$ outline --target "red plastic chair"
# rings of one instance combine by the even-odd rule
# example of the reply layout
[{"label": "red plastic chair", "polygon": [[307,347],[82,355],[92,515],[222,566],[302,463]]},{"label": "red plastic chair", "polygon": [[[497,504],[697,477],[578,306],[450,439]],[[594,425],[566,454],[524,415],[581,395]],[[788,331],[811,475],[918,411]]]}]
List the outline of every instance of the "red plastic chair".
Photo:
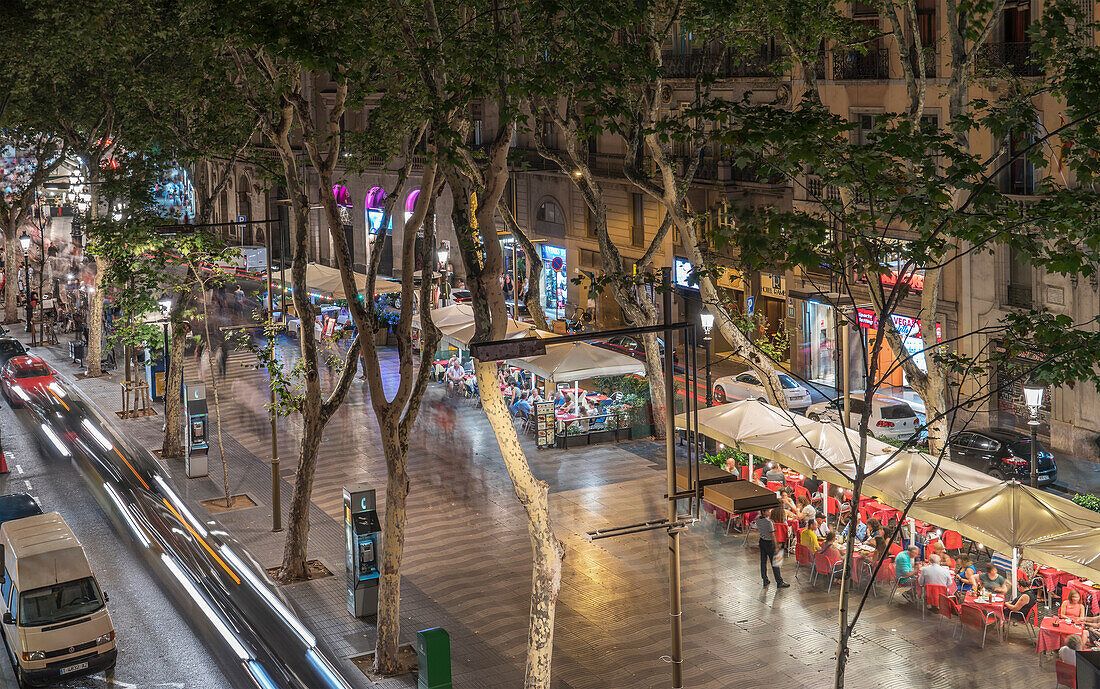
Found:
[{"label": "red plastic chair", "polygon": [[793,486],[793,492],[796,500],[801,496],[805,496],[808,501],[811,497],[810,492],[804,487],[800,485]]},{"label": "red plastic chair", "polygon": [[842,571],[842,562],[839,557],[833,560],[823,553],[819,553],[814,556],[814,565],[813,576],[811,580],[811,586],[815,583],[818,575],[823,575],[829,577],[829,584],[828,591],[831,592],[831,588],[834,576]]},{"label": "red plastic chair", "polygon": [[988,627],[997,623],[997,619],[994,613],[985,611],[975,605],[965,603],[961,606],[960,619],[962,626],[982,631],[982,648],[984,648],[985,639]]},{"label": "red plastic chair", "polygon": [[888,550],[890,557],[896,557],[903,549],[900,543],[894,542],[893,541],[890,545]]},{"label": "red plastic chair", "polygon": [[827,497],[828,511],[829,516],[837,517],[840,513],[840,502],[834,497]]},{"label": "red plastic chair", "polygon": [[785,487],[781,483],[773,481],[767,481],[766,486],[769,491],[776,492],[780,491]]},{"label": "red plastic chair", "polygon": [[923,587],[924,605],[922,605],[922,619],[924,616],[928,605],[937,605],[941,595],[948,595],[948,586],[928,584]]},{"label": "red plastic chair", "polygon": [[953,617],[959,616],[961,612],[961,607],[954,598],[945,592],[941,592],[938,603],[939,611],[941,617],[949,620]]},{"label": "red plastic chair", "polygon": [[895,579],[896,575],[895,563],[890,559],[888,559],[881,564],[878,572],[877,579],[879,581],[891,581]]},{"label": "red plastic chair", "polygon": [[739,467],[739,474],[742,480],[748,480],[749,473],[749,469],[748,465],[743,465]]},{"label": "red plastic chair", "polygon": [[758,482],[762,476],[764,472],[764,468],[759,468],[754,470],[753,475],[753,480]]},{"label": "red plastic chair", "polygon": [[1055,667],[1058,686],[1067,687],[1071,689],[1076,689],[1076,666],[1065,662],[1056,658]]},{"label": "red plastic chair", "polygon": [[803,566],[812,567],[811,556],[810,550],[800,543],[796,543],[795,548],[796,572],[795,574],[797,578],[799,568]]},{"label": "red plastic chair", "polygon": [[942,535],[942,539],[946,550],[951,551],[961,551],[963,544],[962,535],[954,531],[944,531]]}]

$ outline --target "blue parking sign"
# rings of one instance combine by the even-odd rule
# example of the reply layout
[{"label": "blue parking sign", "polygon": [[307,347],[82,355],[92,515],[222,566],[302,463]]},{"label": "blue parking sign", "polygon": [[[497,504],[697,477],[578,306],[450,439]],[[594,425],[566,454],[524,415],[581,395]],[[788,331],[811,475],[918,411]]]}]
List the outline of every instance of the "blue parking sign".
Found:
[{"label": "blue parking sign", "polygon": [[754,297],[746,297],[746,311],[747,315],[751,316],[753,312],[754,306]]}]

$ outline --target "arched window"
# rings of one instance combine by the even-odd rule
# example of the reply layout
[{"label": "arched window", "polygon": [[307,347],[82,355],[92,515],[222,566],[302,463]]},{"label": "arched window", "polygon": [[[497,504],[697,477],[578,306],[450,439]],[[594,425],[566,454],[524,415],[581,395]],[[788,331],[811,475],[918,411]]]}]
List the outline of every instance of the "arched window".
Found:
[{"label": "arched window", "polygon": [[332,187],[334,196],[338,205],[344,207],[350,207],[352,206],[350,194],[345,185],[337,184]]},{"label": "arched window", "polygon": [[405,204],[406,220],[415,210],[417,201],[420,193],[420,189],[416,189],[409,194],[406,200]]},{"label": "arched window", "polygon": [[564,238],[566,230],[564,214],[556,201],[549,199],[540,204],[536,214],[536,233],[542,236]]},{"label": "arched window", "polygon": [[228,191],[223,189],[221,196],[219,205],[220,214],[222,222],[230,222],[229,211]]},{"label": "arched window", "polygon": [[[386,191],[380,187],[372,187],[365,198],[364,209],[368,231],[372,234],[376,234],[381,226],[384,214],[384,203],[387,198]],[[387,231],[392,230],[392,216],[388,219],[387,226]]]},{"label": "arched window", "polygon": [[250,192],[250,185],[246,177],[241,176],[238,182],[237,193],[237,210],[239,216],[244,216],[246,220],[252,219]]}]

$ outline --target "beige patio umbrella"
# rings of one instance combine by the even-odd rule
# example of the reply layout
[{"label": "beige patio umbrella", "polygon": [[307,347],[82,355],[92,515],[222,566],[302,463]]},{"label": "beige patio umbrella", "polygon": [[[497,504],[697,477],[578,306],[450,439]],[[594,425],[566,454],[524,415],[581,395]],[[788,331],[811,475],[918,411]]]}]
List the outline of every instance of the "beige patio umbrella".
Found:
[{"label": "beige patio umbrella", "polygon": [[[831,482],[850,487],[851,481],[845,467],[854,466],[859,452],[860,442],[859,433],[833,423],[809,422],[808,426],[801,423],[796,427],[758,435],[752,435],[741,440],[741,447],[806,474],[812,474]],[[868,454],[879,454],[888,446],[872,438],[868,438]]]},{"label": "beige patio umbrella", "polygon": [[1022,550],[1024,556],[1037,561],[1089,579],[1093,579],[1100,583],[1100,531],[1090,528],[1036,541],[1024,546]]},{"label": "beige patio umbrella", "polygon": [[[932,476],[931,483],[919,493],[918,499],[929,499],[975,489],[1000,485],[1000,481],[986,474],[946,459],[940,462],[937,470],[937,458],[925,453],[909,451],[897,451],[869,457],[865,468],[868,475],[864,482],[864,493],[873,493],[890,506],[900,510]],[[854,465],[844,466],[845,472],[854,475]]]},{"label": "beige patio umbrella", "polygon": [[[1012,582],[1015,587],[1016,565],[1021,549],[1039,541],[1087,529],[1100,529],[1100,514],[1090,511],[1062,498],[1014,481],[916,502],[911,512],[916,516],[941,526],[947,526],[967,537],[1013,555]],[[1046,557],[1034,557],[1038,562],[1046,562]],[[1055,553],[1059,544],[1053,543]]]},{"label": "beige patio umbrella", "polygon": [[[473,310],[472,306],[465,304],[453,304],[448,306],[437,308],[431,310],[432,320],[436,327],[441,328],[445,326],[452,326],[457,324],[468,325],[473,323],[474,319]],[[412,317],[412,327],[418,329],[422,328],[420,315],[417,314]]]},{"label": "beige patio umbrella", "polygon": [[[438,326],[442,334],[442,339],[462,349],[468,349],[475,334],[476,326],[472,321],[467,323],[459,322]],[[506,328],[505,339],[519,339],[529,337],[554,337],[553,333],[539,330],[533,324],[509,318],[506,322]]]},{"label": "beige patio umbrella", "polygon": [[[698,410],[699,433],[726,445],[737,447],[741,447],[741,440],[752,436],[793,429],[802,426],[809,427],[816,423],[804,417],[752,398]],[[689,426],[686,414],[678,414],[674,420],[676,427],[685,429]],[[749,453],[749,476],[752,475],[753,454],[747,448],[742,448]]]}]

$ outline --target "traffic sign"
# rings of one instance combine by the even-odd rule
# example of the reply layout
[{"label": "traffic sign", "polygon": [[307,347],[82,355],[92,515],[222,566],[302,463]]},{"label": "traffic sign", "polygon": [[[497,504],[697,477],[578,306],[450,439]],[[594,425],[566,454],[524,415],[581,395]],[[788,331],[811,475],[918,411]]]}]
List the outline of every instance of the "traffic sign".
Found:
[{"label": "traffic sign", "polygon": [[751,316],[753,312],[754,306],[754,297],[746,297],[746,311],[747,315]]}]

